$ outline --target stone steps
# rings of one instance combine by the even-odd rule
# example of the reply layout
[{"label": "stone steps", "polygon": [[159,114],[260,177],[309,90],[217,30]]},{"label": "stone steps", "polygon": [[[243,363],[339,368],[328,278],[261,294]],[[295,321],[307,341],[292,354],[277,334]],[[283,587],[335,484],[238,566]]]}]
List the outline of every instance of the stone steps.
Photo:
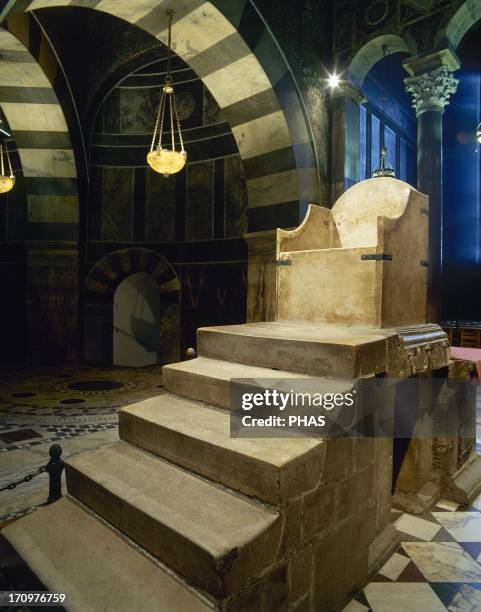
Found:
[{"label": "stone steps", "polygon": [[284,371],[203,357],[174,364],[163,366],[163,378],[164,388],[169,392],[225,408],[230,409],[230,379],[250,378],[255,379],[297,379],[301,380],[310,378],[306,375],[292,372]]},{"label": "stone steps", "polygon": [[198,356],[261,367],[305,374],[313,376],[328,376],[354,378],[386,371],[386,336],[377,329],[343,328],[326,325],[295,323],[269,322],[201,328],[197,331],[197,348]]},{"label": "stone steps", "polygon": [[121,438],[181,466],[243,493],[273,505],[281,504],[289,498],[314,488],[317,484],[322,470],[325,447],[324,442],[306,438],[230,438],[230,415],[224,411],[213,409],[201,404],[167,394],[148,399],[124,408],[119,412],[119,434]]},{"label": "stone steps", "polygon": [[225,491],[206,481],[194,476],[131,445],[121,441],[94,451],[81,454],[66,462],[68,492],[155,557],[161,560],[185,577],[191,583],[215,597],[223,598],[239,589],[250,580],[261,574],[264,568],[275,560],[279,543],[281,521],[278,514]]},{"label": "stone steps", "polygon": [[2,534],[18,555],[26,561],[29,567],[48,590],[68,595],[65,606],[70,612],[130,612],[134,610],[153,612],[164,610],[171,612],[205,612],[215,609],[213,605],[168,573],[162,567],[127,543],[119,534],[107,527],[69,498],[63,499],[10,524],[2,530]]}]

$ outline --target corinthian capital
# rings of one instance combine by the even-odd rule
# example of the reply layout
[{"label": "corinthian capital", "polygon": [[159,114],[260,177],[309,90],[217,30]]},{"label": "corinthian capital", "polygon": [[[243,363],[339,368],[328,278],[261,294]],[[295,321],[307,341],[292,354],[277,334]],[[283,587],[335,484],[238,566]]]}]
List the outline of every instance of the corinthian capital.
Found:
[{"label": "corinthian capital", "polygon": [[442,66],[433,70],[412,76],[404,79],[406,89],[412,96],[412,104],[417,116],[426,111],[431,110],[437,110],[442,112],[449,101],[450,96],[456,92],[459,80],[454,78],[446,66]]}]

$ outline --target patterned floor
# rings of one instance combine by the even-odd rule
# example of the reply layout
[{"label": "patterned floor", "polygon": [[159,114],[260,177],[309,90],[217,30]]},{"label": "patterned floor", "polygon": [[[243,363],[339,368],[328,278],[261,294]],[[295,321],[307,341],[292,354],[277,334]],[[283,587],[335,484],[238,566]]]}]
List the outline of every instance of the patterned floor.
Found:
[{"label": "patterned floor", "polygon": [[[81,367],[56,369],[52,368],[33,369],[0,374],[0,487],[46,463],[50,443],[61,442],[66,457],[107,444],[117,439],[117,412],[120,406],[163,393],[160,368],[134,369],[104,369]],[[448,501],[441,501],[431,512],[417,516],[393,511],[393,523],[400,533],[402,544],[375,577],[348,605],[343,612],[435,612],[447,610],[481,611],[481,495],[470,508],[461,508]],[[31,511],[44,502],[49,478],[44,474],[14,490],[0,493],[0,524]],[[478,398],[478,414],[481,415],[481,392]],[[481,440],[477,449],[481,453]]]},{"label": "patterned floor", "polygon": [[[46,464],[49,458],[48,449],[52,443],[61,443],[65,458],[77,453],[92,449],[111,442],[118,438],[118,411],[120,407],[156,395],[163,393],[161,368],[157,367],[136,369],[120,368],[105,369],[83,366],[75,368],[33,368],[0,373],[0,488]],[[0,524],[34,509],[44,501],[48,484],[48,477],[44,474],[10,491],[0,492]]]},{"label": "patterned floor", "polygon": [[401,545],[379,572],[345,609],[344,612],[361,612],[371,610],[375,612],[434,612],[463,610],[481,611],[481,496],[469,508],[461,507],[447,500],[441,500],[431,512],[415,516],[404,513],[393,511],[393,522],[401,537]]},{"label": "patterned floor", "polygon": [[[350,603],[342,612],[423,612],[462,611],[481,612],[481,494],[470,507],[462,507],[448,500],[440,500],[430,512],[423,515],[414,515],[392,510],[393,523],[400,535],[401,545],[372,580]],[[481,455],[481,385],[477,387],[477,450]]]},{"label": "patterned floor", "polygon": [[162,392],[162,375],[159,367],[136,369],[119,368],[105,369],[84,366],[76,368],[43,368],[27,369],[17,372],[0,372],[0,453],[52,441],[117,427],[117,412],[120,406],[132,403]]}]

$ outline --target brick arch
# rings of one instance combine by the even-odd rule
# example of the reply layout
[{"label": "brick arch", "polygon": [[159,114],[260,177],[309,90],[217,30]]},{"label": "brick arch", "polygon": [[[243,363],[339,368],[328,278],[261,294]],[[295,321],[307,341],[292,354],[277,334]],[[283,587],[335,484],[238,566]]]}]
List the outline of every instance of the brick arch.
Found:
[{"label": "brick arch", "polygon": [[[7,30],[0,28],[0,105],[8,123],[17,148],[23,172],[28,212],[29,235],[41,235],[51,238],[76,239],[78,234],[79,206],[78,179],[74,153],[69,132],[61,104],[52,86],[57,74],[58,64],[47,41],[41,35],[35,54],[29,51],[29,30],[30,22],[27,15],[19,15],[6,22]],[[51,222],[62,223],[62,235],[49,235],[49,226]]]},{"label": "brick arch", "polygon": [[383,58],[383,46],[388,45],[388,55],[400,52],[406,52],[413,56],[418,52],[414,41],[409,36],[403,37],[396,34],[389,33],[385,33],[371,39],[354,52],[350,61],[348,69],[348,76],[351,81],[360,87],[368,74],[375,64]]},{"label": "brick arch", "polygon": [[115,291],[122,281],[130,275],[143,271],[148,274],[158,283],[161,301],[161,334],[164,344],[160,363],[168,363],[180,360],[181,352],[180,291],[180,283],[174,268],[165,258],[154,251],[138,247],[119,250],[111,253],[96,263],[89,271],[85,279],[83,328],[84,344],[84,358],[87,362],[104,365],[113,365],[113,307]]},{"label": "brick arch", "polygon": [[189,0],[181,3],[176,0],[143,0],[137,3],[129,0],[18,0],[9,3],[1,16],[8,15],[10,10],[28,11],[59,6],[76,6],[107,12],[145,30],[165,43],[167,35],[166,8],[174,8],[173,46],[176,53],[199,75],[218,103],[231,127],[245,168],[249,200],[249,218],[251,229],[269,229],[278,225],[296,225],[305,202],[319,201],[319,184],[315,152],[311,132],[294,78],[275,40],[251,0],[240,0],[234,3],[223,0]]}]

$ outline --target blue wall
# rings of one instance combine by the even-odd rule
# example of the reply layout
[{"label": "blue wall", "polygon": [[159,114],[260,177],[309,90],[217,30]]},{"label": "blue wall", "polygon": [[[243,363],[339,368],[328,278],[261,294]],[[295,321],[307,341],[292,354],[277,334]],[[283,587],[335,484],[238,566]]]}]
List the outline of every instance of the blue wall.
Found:
[{"label": "blue wall", "polygon": [[445,111],[443,141],[444,164],[443,241],[443,263],[445,274],[444,317],[451,318],[481,320],[481,147],[475,140],[476,127],[481,119],[481,74],[479,70],[460,70],[455,76],[460,79],[458,90]]},{"label": "blue wall", "polygon": [[398,178],[416,186],[416,119],[411,106],[409,95],[405,92],[403,78],[407,75],[402,65],[405,54],[397,53],[386,56],[373,67],[362,84],[362,93],[368,101],[360,106],[348,100],[346,108],[346,142],[345,189],[356,182],[371,177],[371,172],[379,166],[381,146],[387,147],[387,160],[394,169]]}]

